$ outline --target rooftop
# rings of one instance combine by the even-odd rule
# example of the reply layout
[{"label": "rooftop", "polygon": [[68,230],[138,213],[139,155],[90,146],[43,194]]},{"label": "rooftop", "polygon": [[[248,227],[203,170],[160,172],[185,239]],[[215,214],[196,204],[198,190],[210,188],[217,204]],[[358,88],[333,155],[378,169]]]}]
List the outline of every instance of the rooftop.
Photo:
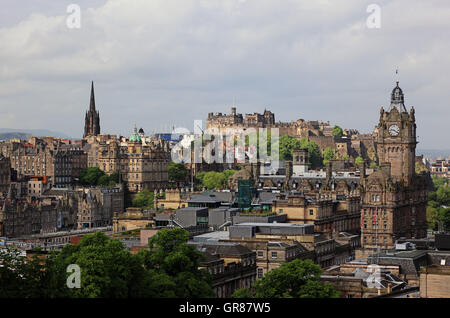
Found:
[{"label": "rooftop", "polygon": [[289,223],[259,223],[245,222],[247,223],[243,223],[235,224],[235,226],[248,226],[267,227],[275,227],[294,228],[300,228],[314,226],[310,224]]}]

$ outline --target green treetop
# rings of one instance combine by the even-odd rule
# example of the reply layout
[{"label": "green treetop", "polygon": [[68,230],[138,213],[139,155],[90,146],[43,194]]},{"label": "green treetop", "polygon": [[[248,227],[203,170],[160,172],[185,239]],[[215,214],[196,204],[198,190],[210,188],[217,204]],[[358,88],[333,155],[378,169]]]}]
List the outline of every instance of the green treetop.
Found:
[{"label": "green treetop", "polygon": [[342,128],[336,125],[335,125],[332,131],[333,136],[337,137],[341,137],[343,136],[343,132]]},{"label": "green treetop", "polygon": [[301,260],[297,259],[290,262],[283,263],[281,266],[268,272],[260,279],[256,281],[253,292],[245,289],[237,290],[232,297],[247,297],[251,296],[257,298],[335,298],[339,297],[339,292],[335,290],[333,286],[327,283],[320,282],[321,271],[320,266],[316,265],[310,260]]}]

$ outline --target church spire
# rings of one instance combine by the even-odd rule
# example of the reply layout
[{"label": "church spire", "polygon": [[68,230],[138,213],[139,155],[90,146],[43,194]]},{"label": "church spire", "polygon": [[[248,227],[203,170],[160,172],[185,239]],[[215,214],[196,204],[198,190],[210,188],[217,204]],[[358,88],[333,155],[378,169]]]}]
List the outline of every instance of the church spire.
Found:
[{"label": "church spire", "polygon": [[90,103],[89,109],[86,114],[85,119],[85,124],[83,138],[87,137],[88,136],[95,136],[100,134],[100,122],[99,113],[96,109],[95,105],[94,84],[92,80],[91,84],[91,88]]},{"label": "church spire", "polygon": [[91,84],[91,88],[90,103],[90,109],[91,111],[95,111],[95,102],[94,89],[94,85],[92,80]]}]

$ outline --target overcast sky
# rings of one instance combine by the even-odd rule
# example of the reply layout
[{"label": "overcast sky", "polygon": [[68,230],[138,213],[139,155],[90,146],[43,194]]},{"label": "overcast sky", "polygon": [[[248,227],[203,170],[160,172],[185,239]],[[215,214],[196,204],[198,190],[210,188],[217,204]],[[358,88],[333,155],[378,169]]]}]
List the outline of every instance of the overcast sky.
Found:
[{"label": "overcast sky", "polygon": [[[450,0],[394,0],[388,1],[340,0],[123,0],[0,0],[0,128],[48,129],[63,132],[75,138],[82,137],[84,122],[84,115],[89,106],[90,81],[94,79],[97,108],[100,112],[102,133],[130,134],[135,123],[149,134],[176,125],[193,130],[193,119],[206,119],[208,112],[229,112],[234,100],[240,113],[263,112],[266,107],[276,113],[276,120],[287,121],[299,119],[329,121],[342,127],[358,129],[362,133],[371,132],[378,121],[380,108],[389,106],[391,91],[398,79],[404,92],[407,109],[415,106],[419,148],[449,148],[450,89]],[[75,3],[81,7],[81,29],[67,28],[67,5]],[[368,28],[366,22],[368,16],[367,5],[375,3],[381,7],[381,29]]]}]

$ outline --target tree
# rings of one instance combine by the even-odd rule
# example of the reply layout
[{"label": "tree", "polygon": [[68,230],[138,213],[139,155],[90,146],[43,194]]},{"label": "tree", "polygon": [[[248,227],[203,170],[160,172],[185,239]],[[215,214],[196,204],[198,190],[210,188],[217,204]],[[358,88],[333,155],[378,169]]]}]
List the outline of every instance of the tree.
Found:
[{"label": "tree", "polygon": [[356,166],[358,166],[362,164],[364,160],[362,157],[358,156],[355,160],[354,162]]},{"label": "tree", "polygon": [[41,297],[50,298],[63,296],[62,289],[63,285],[58,284],[57,273],[49,269],[55,258],[50,254],[45,261],[37,256],[30,258],[21,255],[20,250],[14,247],[8,246],[0,251],[0,298],[34,298]]},{"label": "tree", "polygon": [[106,174],[102,176],[101,176],[98,180],[96,185],[107,186],[110,184],[110,179],[108,175]]},{"label": "tree", "polygon": [[247,297],[251,295],[256,298],[335,298],[339,297],[339,292],[335,290],[333,286],[327,283],[320,282],[321,271],[320,266],[316,265],[310,260],[301,260],[297,259],[290,262],[284,263],[279,267],[270,271],[260,279],[256,281],[253,294],[247,290],[239,290],[232,296],[237,297]]},{"label": "tree", "polygon": [[144,265],[147,270],[153,270],[160,274],[168,276],[174,283],[175,287],[173,291],[176,297],[188,298],[207,297],[213,297],[214,295],[210,282],[211,277],[206,270],[199,270],[200,263],[204,258],[203,254],[198,251],[193,247],[188,245],[189,233],[185,230],[178,228],[172,229],[162,229],[154,236],[149,239],[149,250],[142,250],[138,253],[143,259]]},{"label": "tree", "polygon": [[448,184],[448,180],[445,178],[432,177],[434,189],[437,191],[430,191],[428,194],[428,199],[429,199],[426,212],[427,216],[427,220],[429,227],[435,230],[441,230],[440,225],[443,226],[442,230],[446,231],[450,230],[450,188]]},{"label": "tree", "polygon": [[132,204],[134,207],[147,208],[153,208],[154,204],[153,205],[154,199],[154,193],[148,190],[149,189],[145,189],[141,191],[140,191],[136,197],[132,200]]},{"label": "tree", "polygon": [[[20,255],[19,251],[10,247],[0,251],[0,280],[0,298],[60,297],[83,298],[109,298],[208,297],[213,297],[214,293],[211,286],[210,276],[207,271],[198,269],[203,256],[200,252],[186,244],[189,237],[188,231],[180,229],[166,229],[161,231],[150,240],[150,250],[142,250],[137,254],[131,254],[119,240],[110,238],[101,232],[84,236],[78,245],[69,244],[56,254],[48,254],[46,258],[38,258],[28,259]],[[67,269],[70,264],[77,264],[80,268],[81,288],[69,288],[66,281],[72,273],[68,273]]]},{"label": "tree", "polygon": [[184,163],[177,163],[173,161],[169,163],[168,170],[168,176],[170,181],[179,182],[183,182],[186,180],[187,172]]},{"label": "tree", "polygon": [[302,148],[299,140],[295,138],[288,135],[284,135],[280,137],[278,142],[279,146],[279,154],[280,160],[292,160],[293,158],[293,150]]},{"label": "tree", "polygon": [[80,180],[81,184],[85,185],[96,186],[113,186],[119,183],[119,174],[116,172],[109,175],[97,167],[90,167],[87,169],[81,171],[80,176]]},{"label": "tree", "polygon": [[309,141],[305,138],[297,139],[288,135],[284,135],[279,138],[278,143],[274,143],[274,147],[279,147],[279,156],[280,160],[293,160],[293,149],[307,149],[308,151],[309,162],[312,169],[314,169],[322,166],[322,158],[320,150],[317,144],[313,141]]},{"label": "tree", "polygon": [[[84,236],[78,245],[66,245],[56,257],[55,266],[58,272],[65,273],[66,269],[69,264],[77,264],[81,270],[81,288],[68,289],[69,297],[82,298],[118,298],[141,297],[148,297],[159,294],[161,290],[154,290],[159,286],[149,285],[146,284],[154,277],[154,273],[146,271],[142,265],[142,260],[139,256],[131,254],[119,240],[110,238],[102,232],[98,232],[94,234]],[[65,278],[61,283],[65,284]]]},{"label": "tree", "polygon": [[335,155],[334,151],[330,147],[326,147],[323,153],[323,164],[326,165],[330,159],[335,159]]},{"label": "tree", "polygon": [[253,295],[252,291],[248,288],[241,288],[241,289],[234,290],[236,291],[232,294],[232,298],[252,298],[253,296]]},{"label": "tree", "polygon": [[202,182],[203,186],[204,186],[209,189],[217,189],[222,188],[226,186],[227,179],[224,173],[223,173],[212,171],[206,173],[204,177]]},{"label": "tree", "polygon": [[119,183],[119,173],[117,172],[115,172],[110,175],[109,176],[110,184],[113,183],[114,185]]},{"label": "tree", "polygon": [[238,170],[228,169],[227,170],[223,170],[225,171],[223,172],[227,180],[226,182],[228,182],[228,179],[234,175],[237,171]]},{"label": "tree", "polygon": [[89,185],[94,186],[98,185],[98,182],[101,177],[107,175],[102,170],[97,167],[90,167],[85,170],[82,170],[80,174],[80,180],[83,185]]},{"label": "tree", "polygon": [[336,137],[341,137],[343,136],[343,132],[342,128],[336,125],[335,125],[332,131],[332,135]]},{"label": "tree", "polygon": [[206,171],[199,171],[195,176],[196,181],[201,184],[203,184],[203,180],[206,174]]},{"label": "tree", "polygon": [[310,141],[309,141],[305,138],[301,138],[300,141],[300,148],[303,149],[307,149],[308,151],[309,162],[310,164],[312,169],[314,169],[322,167],[322,162],[323,164],[321,152],[319,147],[316,142]]}]

